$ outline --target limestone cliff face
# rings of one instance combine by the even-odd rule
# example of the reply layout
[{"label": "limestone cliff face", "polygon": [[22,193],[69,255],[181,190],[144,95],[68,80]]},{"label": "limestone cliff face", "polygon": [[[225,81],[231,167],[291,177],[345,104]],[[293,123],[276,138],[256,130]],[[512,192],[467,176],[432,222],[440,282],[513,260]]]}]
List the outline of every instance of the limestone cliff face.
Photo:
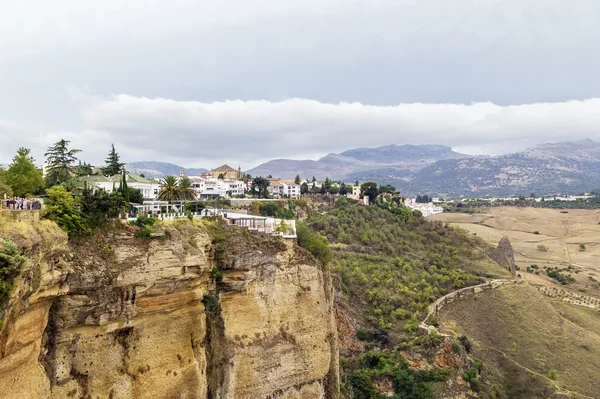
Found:
[{"label": "limestone cliff face", "polygon": [[334,398],[338,396],[337,341],[332,305],[333,297],[329,275],[321,271],[308,254],[293,243],[270,237],[254,236],[236,229],[207,233],[215,227],[185,220],[166,225],[167,239],[136,240],[130,232],[120,229],[83,241],[68,244],[64,236],[49,245],[35,245],[29,249],[30,263],[17,284],[7,310],[3,329],[0,335],[0,385],[6,398]]}]

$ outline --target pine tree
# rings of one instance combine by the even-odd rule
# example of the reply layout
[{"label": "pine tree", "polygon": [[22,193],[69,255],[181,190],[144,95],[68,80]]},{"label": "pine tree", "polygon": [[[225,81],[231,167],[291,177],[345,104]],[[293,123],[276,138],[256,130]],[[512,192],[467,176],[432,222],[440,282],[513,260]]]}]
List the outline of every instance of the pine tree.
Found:
[{"label": "pine tree", "polygon": [[22,147],[18,149],[17,153],[5,174],[6,182],[12,189],[13,194],[18,197],[22,197],[28,194],[32,194],[42,188],[43,184],[42,172],[34,166],[34,160],[30,155],[30,149]]},{"label": "pine tree", "polygon": [[102,173],[106,176],[113,176],[121,173],[124,168],[125,164],[120,162],[120,158],[119,154],[115,150],[114,144],[111,144],[111,149],[106,159],[105,160],[106,166],[102,169]]},{"label": "pine tree", "polygon": [[48,169],[47,167],[46,182],[46,186],[51,187],[66,182],[71,179],[71,173],[73,164],[78,158],[74,155],[82,151],[78,149],[68,149],[69,141],[63,139],[56,143],[51,148],[50,146],[44,155],[47,159]]},{"label": "pine tree", "polygon": [[296,175],[295,180],[294,178],[294,183],[298,185],[301,184],[301,179],[299,175]]}]

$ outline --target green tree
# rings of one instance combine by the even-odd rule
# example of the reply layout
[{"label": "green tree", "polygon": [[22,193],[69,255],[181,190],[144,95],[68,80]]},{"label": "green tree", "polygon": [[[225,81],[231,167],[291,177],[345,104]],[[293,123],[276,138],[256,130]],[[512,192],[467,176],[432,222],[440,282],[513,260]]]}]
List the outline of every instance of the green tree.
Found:
[{"label": "green tree", "polygon": [[114,144],[111,144],[111,149],[105,161],[106,166],[102,169],[102,173],[106,176],[113,176],[121,173],[124,169],[125,163],[120,162],[120,158],[119,154],[115,150]]},{"label": "green tree", "polygon": [[345,196],[349,192],[348,188],[344,182],[342,182],[339,189],[339,194],[343,196]]},{"label": "green tree", "polygon": [[308,194],[309,190],[309,188],[307,182],[305,182],[301,184],[300,191],[301,194]]},{"label": "green tree", "polygon": [[294,183],[298,185],[302,184],[301,183],[301,179],[299,175],[296,175],[295,180],[294,178]]},{"label": "green tree", "polygon": [[187,177],[184,177],[180,179],[179,184],[179,188],[181,199],[184,200],[192,201],[197,199],[197,195],[195,190],[192,188],[192,184],[191,180]]},{"label": "green tree", "polygon": [[218,176],[219,181],[220,180],[224,180],[225,178],[224,174],[222,173],[221,172]]},{"label": "green tree", "polygon": [[377,184],[374,182],[366,182],[361,185],[361,194],[364,196],[368,196],[370,202],[374,202],[377,198],[378,194]]},{"label": "green tree", "polygon": [[71,142],[63,139],[54,144],[53,146],[48,148],[47,152],[43,155],[47,158],[47,173],[45,179],[46,186],[50,187],[64,183],[71,179],[71,172],[73,167],[73,163],[78,159],[74,155],[82,151],[78,149],[69,149],[68,147]]},{"label": "green tree", "polygon": [[47,190],[48,197],[45,201],[44,217],[54,221],[71,237],[90,233],[90,230],[72,195],[62,186],[55,186]]},{"label": "green tree", "polygon": [[80,159],[78,164],[75,169],[75,172],[78,177],[82,177],[94,175],[94,173],[91,164],[84,162],[82,163]]},{"label": "green tree", "polygon": [[17,154],[14,158],[5,175],[6,183],[11,186],[14,195],[20,197],[37,192],[43,185],[42,172],[34,166],[34,160],[30,155],[30,150],[26,148],[22,147],[18,149]]},{"label": "green tree", "polygon": [[6,182],[5,177],[5,173],[4,169],[0,168],[0,199],[3,199],[5,195],[6,196],[9,197],[13,195],[11,186],[9,186]]},{"label": "green tree", "polygon": [[163,201],[167,201],[169,202],[182,200],[181,192],[175,176],[169,175],[162,179],[160,183],[160,188],[158,196],[158,200]]},{"label": "green tree", "polygon": [[251,188],[251,192],[253,196],[254,195],[258,196],[258,198],[268,198],[268,187],[270,183],[267,179],[260,177],[255,177],[252,182]]},{"label": "green tree", "polygon": [[332,260],[332,255],[327,239],[319,234],[312,231],[305,222],[299,222],[296,226],[297,237],[298,245],[306,249],[325,266]]},{"label": "green tree", "polygon": [[[5,237],[0,240],[0,308],[2,308],[9,298],[13,287],[12,283],[14,278],[18,275],[22,267],[26,261],[26,257],[21,255],[19,249],[9,238]],[[0,318],[0,329],[2,320]]]},{"label": "green tree", "polygon": [[379,193],[394,193],[397,191],[395,186],[391,185],[381,185],[379,188]]}]

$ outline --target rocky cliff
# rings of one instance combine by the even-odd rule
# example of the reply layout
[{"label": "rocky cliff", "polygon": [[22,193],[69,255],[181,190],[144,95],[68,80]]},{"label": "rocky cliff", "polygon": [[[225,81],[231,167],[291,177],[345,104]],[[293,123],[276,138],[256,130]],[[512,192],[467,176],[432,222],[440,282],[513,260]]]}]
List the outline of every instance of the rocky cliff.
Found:
[{"label": "rocky cliff", "polygon": [[137,239],[126,229],[120,226],[79,242],[70,242],[56,226],[43,221],[37,226],[21,226],[10,233],[13,239],[28,256],[29,262],[18,280],[4,315],[4,324],[0,333],[0,383],[3,398],[336,398],[339,392],[336,330],[333,313],[333,291],[330,278],[307,253],[293,243],[196,221],[180,220],[164,226],[165,238],[151,240]]}]

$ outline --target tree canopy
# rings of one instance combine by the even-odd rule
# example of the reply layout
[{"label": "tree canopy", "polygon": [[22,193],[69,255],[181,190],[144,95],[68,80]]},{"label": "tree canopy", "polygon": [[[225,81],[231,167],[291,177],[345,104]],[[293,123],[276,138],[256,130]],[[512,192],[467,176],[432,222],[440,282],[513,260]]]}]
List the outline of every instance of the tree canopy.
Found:
[{"label": "tree canopy", "polygon": [[197,197],[196,193],[192,187],[191,181],[188,177],[184,177],[178,180],[176,177],[171,175],[172,176],[166,176],[161,182],[161,186],[158,197],[159,200],[172,202],[175,201],[184,201],[195,200]]},{"label": "tree canopy", "polygon": [[252,195],[256,195],[260,198],[267,198],[268,196],[268,187],[271,183],[266,179],[262,177],[255,177],[252,182],[251,189]]},{"label": "tree canopy", "polygon": [[376,199],[379,193],[376,182],[366,182],[361,185],[361,192],[363,196],[365,196],[369,197],[369,202],[374,202]]},{"label": "tree canopy", "polygon": [[35,193],[43,187],[43,183],[42,172],[34,166],[34,158],[30,156],[30,149],[22,147],[18,149],[17,154],[14,158],[5,175],[6,182],[12,189],[13,195],[20,197]]},{"label": "tree canopy", "polygon": [[4,198],[5,194],[8,197],[12,196],[12,188],[6,183],[5,176],[5,170],[1,168],[0,169],[0,198]]},{"label": "tree canopy", "polygon": [[107,176],[113,176],[121,173],[124,169],[125,163],[120,162],[120,158],[119,154],[115,150],[114,144],[111,144],[111,149],[105,161],[106,166],[102,169],[102,173]]},{"label": "tree canopy", "polygon": [[64,183],[71,179],[71,174],[74,162],[77,160],[76,154],[82,151],[78,149],[70,149],[68,148],[70,141],[62,139],[49,148],[44,155],[47,159],[47,173],[45,178],[46,186],[50,187]]}]

